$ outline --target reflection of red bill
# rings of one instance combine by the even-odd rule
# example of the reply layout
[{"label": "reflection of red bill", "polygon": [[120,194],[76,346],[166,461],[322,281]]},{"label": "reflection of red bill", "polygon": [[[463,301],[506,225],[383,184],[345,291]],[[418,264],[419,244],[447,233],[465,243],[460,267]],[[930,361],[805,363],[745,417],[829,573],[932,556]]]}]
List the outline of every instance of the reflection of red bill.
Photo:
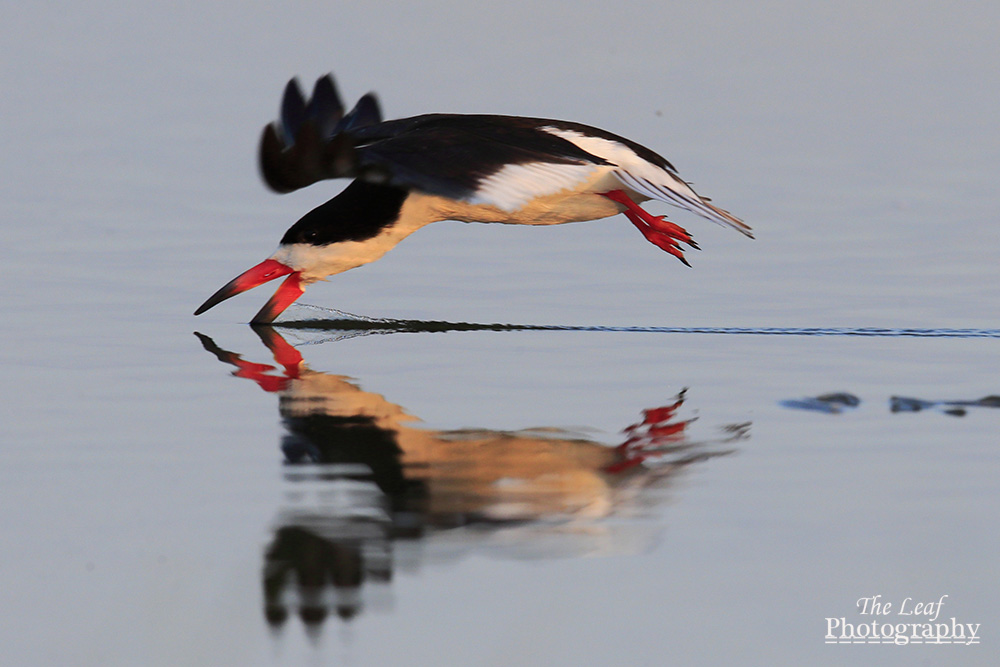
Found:
[{"label": "reflection of red bill", "polygon": [[199,315],[223,301],[236,295],[282,276],[289,275],[271,298],[251,321],[259,323],[267,323],[272,321],[303,293],[300,273],[292,268],[273,259],[267,259],[238,276],[220,289],[196,310],[194,314]]},{"label": "reflection of red bill", "polygon": [[304,361],[299,351],[282,338],[272,326],[263,325],[251,327],[272,352],[275,361],[283,367],[279,375],[271,374],[276,370],[274,366],[245,360],[239,355],[219,348],[210,337],[195,332],[205,349],[216,356],[222,362],[235,366],[237,370],[233,373],[236,377],[249,379],[255,382],[266,392],[282,392],[287,390],[292,381],[299,378],[304,365]]}]

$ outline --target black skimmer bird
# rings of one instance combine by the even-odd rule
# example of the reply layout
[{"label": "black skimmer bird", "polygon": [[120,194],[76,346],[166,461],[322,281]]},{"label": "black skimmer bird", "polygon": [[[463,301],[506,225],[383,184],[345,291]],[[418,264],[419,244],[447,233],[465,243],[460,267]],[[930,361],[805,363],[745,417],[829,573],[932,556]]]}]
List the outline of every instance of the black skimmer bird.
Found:
[{"label": "black skimmer bird", "polygon": [[260,147],[260,168],[265,182],[274,192],[287,193],[325,179],[355,178],[340,194],[306,214],[285,233],[276,252],[220,289],[195,311],[195,316],[237,294],[284,275],[288,277],[252,321],[269,323],[301,295],[308,284],[377,260],[407,236],[431,222],[446,220],[534,225],[549,225],[592,220],[623,213],[647,240],[686,263],[680,244],[698,248],[688,233],[678,225],[644,211],[638,203],[655,198],[752,236],[749,225],[698,195],[667,160],[642,145],[600,129],[573,122],[498,115],[430,114],[383,122],[375,94],[367,93],[347,115],[330,75],[319,78],[308,101],[294,78],[285,89],[280,121],[265,126]]}]

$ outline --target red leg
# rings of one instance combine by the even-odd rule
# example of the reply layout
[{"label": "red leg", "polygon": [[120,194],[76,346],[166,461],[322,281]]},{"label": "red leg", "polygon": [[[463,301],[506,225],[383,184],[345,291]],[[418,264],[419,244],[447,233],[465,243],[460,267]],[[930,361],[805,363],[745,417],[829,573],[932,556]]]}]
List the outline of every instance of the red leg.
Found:
[{"label": "red leg", "polygon": [[699,249],[691,237],[683,228],[666,220],[666,216],[654,216],[645,211],[621,190],[614,190],[599,194],[625,206],[624,214],[643,235],[650,242],[676,257],[690,267],[678,242],[687,243],[691,248]]}]

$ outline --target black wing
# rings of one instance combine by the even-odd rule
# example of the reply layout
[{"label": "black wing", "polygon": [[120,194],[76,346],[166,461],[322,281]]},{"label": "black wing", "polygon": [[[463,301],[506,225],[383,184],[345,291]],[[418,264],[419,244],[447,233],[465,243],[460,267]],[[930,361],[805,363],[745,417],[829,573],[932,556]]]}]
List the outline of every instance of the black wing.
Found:
[{"label": "black wing", "polygon": [[474,194],[482,181],[505,166],[530,163],[578,165],[605,165],[606,161],[583,150],[571,142],[539,129],[553,122],[528,118],[488,115],[431,114],[386,122],[364,128],[354,133],[360,177],[458,199],[465,199]]},{"label": "black wing", "polygon": [[482,180],[507,165],[530,163],[605,165],[609,163],[564,139],[540,129],[547,126],[582,128],[594,133],[602,131],[560,121],[492,115],[431,114],[382,122],[376,97],[370,92],[346,115],[332,79],[328,74],[317,81],[312,96],[306,101],[294,78],[286,88],[279,121],[266,126],[260,143],[260,167],[265,182],[276,192],[289,192],[326,179],[352,177],[459,199],[471,197]]},{"label": "black wing", "polygon": [[306,101],[296,80],[292,79],[286,86],[282,102],[280,120],[267,125],[263,130],[259,153],[259,163],[263,179],[270,188],[280,193],[290,192],[321,180],[356,175],[356,162],[350,132],[380,122],[381,114],[377,100],[373,93],[363,96],[351,111],[345,115],[343,106],[331,76],[327,75],[317,80],[311,97]]}]

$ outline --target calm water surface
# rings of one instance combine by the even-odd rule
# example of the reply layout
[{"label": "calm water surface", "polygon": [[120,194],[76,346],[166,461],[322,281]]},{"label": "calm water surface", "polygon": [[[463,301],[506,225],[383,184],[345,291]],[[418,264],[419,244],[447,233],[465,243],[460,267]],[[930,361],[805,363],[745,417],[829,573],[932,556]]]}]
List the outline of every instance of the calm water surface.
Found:
[{"label": "calm water surface", "polygon": [[[410,13],[371,6],[303,11],[222,3],[175,10],[102,3],[85,8],[24,8],[3,26],[2,222],[5,296],[0,472],[0,632],[5,664],[353,664],[502,665],[703,664],[992,664],[997,653],[1000,440],[997,256],[997,10],[916,5],[815,9],[783,4],[670,8],[644,2],[620,11],[506,6],[491,13],[453,2]],[[702,247],[689,270],[641,239],[624,219],[542,229],[444,223],[422,230],[381,261],[314,287],[291,317],[311,324],[253,330],[244,323],[268,296],[255,290],[194,319],[189,313],[224,281],[269,254],[284,228],[339,186],[274,198],[257,183],[254,144],[289,75],[311,78],[333,69],[347,99],[376,88],[390,117],[435,111],[496,112],[567,118],[605,127],[662,151],[699,189],[755,226],[756,242],[679,213]],[[904,613],[944,598],[935,623],[978,624],[977,643],[827,644],[830,623],[912,623],[929,619]],[[878,595],[885,615],[861,614],[857,601]],[[344,322],[334,308],[379,321]],[[520,325],[509,327],[441,326],[440,322]]]}]

